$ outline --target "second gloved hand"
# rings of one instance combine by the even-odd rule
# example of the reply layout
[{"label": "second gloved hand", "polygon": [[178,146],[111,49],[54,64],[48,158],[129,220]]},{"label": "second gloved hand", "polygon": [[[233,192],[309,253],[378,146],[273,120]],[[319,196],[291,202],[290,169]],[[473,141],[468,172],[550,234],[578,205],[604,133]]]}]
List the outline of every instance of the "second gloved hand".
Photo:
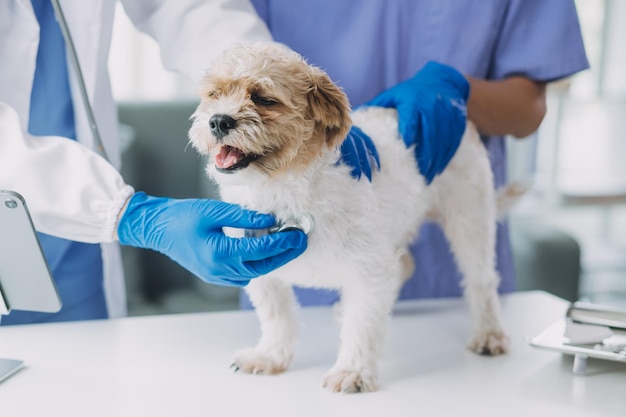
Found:
[{"label": "second gloved hand", "polygon": [[466,126],[466,105],[469,95],[469,83],[465,77],[453,68],[436,62],[429,62],[412,78],[400,83],[379,95],[365,105],[397,108],[399,120],[399,130],[407,147],[415,144],[415,152],[419,170],[429,183],[444,170],[458,148]]},{"label": "second gloved hand", "polygon": [[307,245],[307,237],[303,232],[295,231],[284,232],[253,238],[229,238],[222,232],[222,227],[233,227],[254,229],[271,227],[276,223],[273,216],[243,209],[239,206],[215,200],[193,199],[180,200],[147,196],[145,193],[139,192],[132,196],[118,224],[118,236],[121,244],[155,250],[168,256],[204,281],[215,284],[233,286],[244,286],[253,278],[264,275],[281,266],[303,253]]}]

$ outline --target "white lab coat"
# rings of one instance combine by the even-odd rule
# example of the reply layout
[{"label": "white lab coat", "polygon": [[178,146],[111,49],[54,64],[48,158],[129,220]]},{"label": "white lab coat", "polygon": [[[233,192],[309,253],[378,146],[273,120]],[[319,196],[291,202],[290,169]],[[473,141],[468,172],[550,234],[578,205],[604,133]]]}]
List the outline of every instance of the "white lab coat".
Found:
[{"label": "white lab coat", "polygon": [[[33,137],[27,134],[29,104],[39,39],[39,28],[30,0],[1,0],[0,5],[0,189],[15,190],[24,196],[38,231],[72,240],[101,244],[104,263],[105,287],[108,310],[111,317],[123,316],[126,312],[124,283],[119,247],[115,239],[116,221],[125,202],[135,191],[126,184],[118,171],[120,163],[117,112],[111,91],[107,65],[115,6],[115,0],[60,0],[74,42],[86,86],[110,164],[93,151],[93,140],[72,66],[68,63],[77,130],[77,141],[56,137]],[[137,27],[158,41],[165,66],[198,81],[212,58],[224,48],[234,43],[271,40],[269,32],[247,0],[122,0],[125,10]]]}]

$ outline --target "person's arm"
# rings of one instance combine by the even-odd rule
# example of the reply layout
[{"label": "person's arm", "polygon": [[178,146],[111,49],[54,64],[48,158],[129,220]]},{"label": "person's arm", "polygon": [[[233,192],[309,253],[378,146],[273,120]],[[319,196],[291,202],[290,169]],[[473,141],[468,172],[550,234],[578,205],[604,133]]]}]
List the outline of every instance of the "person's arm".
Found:
[{"label": "person's arm", "polygon": [[17,112],[5,103],[0,102],[0,188],[20,192],[28,202],[34,225],[38,231],[76,241],[92,243],[110,242],[117,239],[123,244],[155,250],[165,254],[205,281],[221,285],[246,285],[252,278],[266,274],[301,254],[306,249],[307,239],[303,232],[285,232],[254,238],[237,239],[226,236],[221,227],[266,228],[275,224],[274,216],[247,211],[237,206],[213,200],[179,200],[147,196],[126,184],[117,170],[99,155],[76,141],[54,136],[33,137],[22,131]]},{"label": "person's arm", "polygon": [[516,76],[496,81],[490,81],[466,76],[470,84],[470,95],[467,103],[468,117],[482,134],[493,135],[512,135],[519,138],[525,137],[537,130],[546,113],[546,104],[545,83],[536,82],[524,77]]},{"label": "person's arm", "polygon": [[158,43],[164,66],[169,70],[185,75],[194,82],[199,82],[206,69],[223,50],[239,43],[272,42],[272,37],[265,23],[257,14],[250,0],[122,0],[121,2],[128,16],[137,28],[151,37]]},{"label": "person's arm", "polygon": [[0,188],[13,190],[22,194],[28,203],[35,227],[40,232],[71,240],[90,243],[110,242],[114,240],[114,230],[118,214],[127,200],[134,192],[134,188],[127,184],[115,168],[95,152],[76,141],[56,136],[33,136],[24,131],[16,111],[6,103],[0,102]]}]

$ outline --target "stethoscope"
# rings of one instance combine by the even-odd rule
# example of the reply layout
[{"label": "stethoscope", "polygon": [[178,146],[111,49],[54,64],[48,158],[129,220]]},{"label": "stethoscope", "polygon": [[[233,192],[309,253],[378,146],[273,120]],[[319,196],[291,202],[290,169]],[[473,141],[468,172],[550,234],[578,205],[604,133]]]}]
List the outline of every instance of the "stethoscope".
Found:
[{"label": "stethoscope", "polygon": [[95,151],[106,160],[110,162],[103,145],[91,104],[90,103],[83,76],[78,59],[75,47],[66,21],[62,9],[58,0],[51,0],[53,8],[69,53],[70,61],[76,75],[77,80],[82,100],[84,105],[88,120],[89,126],[93,136],[95,147]]}]

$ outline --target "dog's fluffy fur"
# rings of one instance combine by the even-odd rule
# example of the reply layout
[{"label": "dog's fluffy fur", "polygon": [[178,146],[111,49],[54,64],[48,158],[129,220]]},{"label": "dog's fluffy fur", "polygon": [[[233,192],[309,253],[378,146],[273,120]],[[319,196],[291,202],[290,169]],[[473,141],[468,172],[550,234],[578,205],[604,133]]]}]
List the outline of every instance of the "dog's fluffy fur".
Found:
[{"label": "dog's fluffy fur", "polygon": [[[304,254],[266,277],[253,280],[246,288],[260,320],[262,335],[256,347],[235,353],[235,367],[246,372],[272,374],[284,372],[292,361],[297,335],[296,302],[291,285],[338,289],[342,293],[340,346],[337,361],[324,378],[324,386],[334,392],[374,391],[377,386],[377,362],[385,332],[385,325],[402,284],[411,273],[413,265],[408,247],[425,219],[437,220],[444,230],[463,276],[462,283],[473,323],[469,348],[481,354],[500,354],[506,352],[508,341],[501,323],[497,290],[499,279],[495,266],[496,199],[488,156],[473,125],[469,122],[459,149],[445,171],[427,187],[416,165],[413,149],[407,149],[398,133],[396,112],[392,109],[365,107],[351,113],[346,96],[323,71],[306,63],[299,55],[276,44],[257,44],[230,49],[209,69],[204,79],[201,102],[194,114],[189,136],[196,150],[209,156],[206,172],[219,184],[222,199],[254,210],[273,213],[281,220],[307,213],[314,219],[314,227]],[[351,178],[349,166],[337,163],[341,155],[338,148],[353,122],[375,141],[382,168],[374,173],[371,181]]]}]

